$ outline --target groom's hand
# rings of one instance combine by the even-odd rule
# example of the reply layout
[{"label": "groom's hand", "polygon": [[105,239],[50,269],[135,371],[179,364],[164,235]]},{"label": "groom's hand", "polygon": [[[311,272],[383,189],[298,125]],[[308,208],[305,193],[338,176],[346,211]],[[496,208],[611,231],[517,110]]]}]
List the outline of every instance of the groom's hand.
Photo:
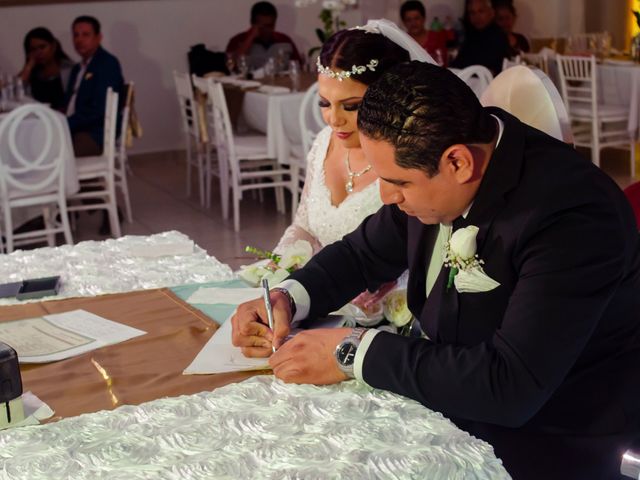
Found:
[{"label": "groom's hand", "polygon": [[329,329],[317,329],[300,332],[284,344],[269,358],[269,363],[273,370],[276,377],[288,383],[306,383],[320,385],[333,384],[348,379],[347,375],[339,369],[334,353],[337,345],[351,332],[351,328],[331,328]]},{"label": "groom's hand", "polygon": [[241,348],[244,355],[248,357],[267,357],[273,353],[272,344],[278,347],[289,334],[290,330],[291,315],[289,302],[284,294],[277,292],[271,292],[270,297],[273,312],[274,324],[274,332],[269,328],[265,304],[262,298],[250,301],[239,305],[231,320],[232,324],[232,344]]}]

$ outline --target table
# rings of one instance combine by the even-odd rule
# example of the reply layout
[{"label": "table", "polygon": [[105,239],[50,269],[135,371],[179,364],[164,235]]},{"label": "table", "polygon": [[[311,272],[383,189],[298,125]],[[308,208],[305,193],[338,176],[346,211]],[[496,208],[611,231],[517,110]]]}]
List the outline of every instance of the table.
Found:
[{"label": "table", "polygon": [[[301,78],[300,85],[301,92],[277,93],[265,93],[258,90],[252,90],[246,91],[242,100],[241,114],[247,126],[266,135],[269,155],[277,159],[279,163],[285,165],[289,164],[292,151],[299,155],[302,150],[302,139],[299,122],[299,111],[306,89],[316,81],[316,74],[305,73]],[[279,77],[266,85],[285,87],[291,87],[291,80],[287,77]]]},{"label": "table", "polygon": [[[43,124],[40,119],[34,118],[26,118],[18,130],[16,140],[18,150],[26,156],[32,156],[34,157],[40,153],[45,137],[45,129]],[[71,136],[67,121],[65,116],[59,112],[55,112],[56,116],[61,120],[64,132],[63,138],[54,138],[54,142],[59,142],[56,146],[60,145],[65,159],[65,178],[66,195],[69,196],[79,191],[79,185],[76,168],[75,158]],[[28,207],[12,210],[14,229],[27,221],[40,215],[42,211],[40,207]],[[10,150],[7,144],[0,144],[0,157],[6,156]],[[0,114],[0,122],[2,122],[9,114]]]},{"label": "table", "polygon": [[[216,324],[163,288],[124,293],[0,307],[0,321],[34,316],[46,312],[59,312],[80,307],[150,333],[61,362],[23,367],[23,384],[55,409],[58,421],[39,426],[0,431],[0,465],[3,478],[51,478],[52,471],[57,478],[337,478],[449,478],[510,479],[490,445],[471,436],[439,414],[401,396],[352,381],[328,387],[284,384],[270,375],[243,373],[186,377],[179,374],[216,329]],[[175,231],[148,237],[131,237],[38,250],[27,262],[22,251],[0,257],[0,272],[19,267],[29,268],[35,259],[42,261],[38,271],[55,272],[61,264],[75,263],[71,270],[81,277],[78,285],[94,285],[96,293],[113,292],[111,261],[119,262],[118,268],[129,265],[121,274],[125,285],[149,284],[196,278],[206,281],[229,278],[229,269],[193,245],[193,252],[163,257],[138,259],[130,252],[148,251],[150,244],[172,250],[167,241],[187,243],[190,239]],[[88,290],[68,288],[65,294],[93,295]],[[143,283],[134,279],[151,268],[153,272]],[[103,263],[104,275],[97,276],[94,268]],[[163,268],[169,268],[172,274],[163,278]],[[201,263],[197,276],[190,272]]]}]

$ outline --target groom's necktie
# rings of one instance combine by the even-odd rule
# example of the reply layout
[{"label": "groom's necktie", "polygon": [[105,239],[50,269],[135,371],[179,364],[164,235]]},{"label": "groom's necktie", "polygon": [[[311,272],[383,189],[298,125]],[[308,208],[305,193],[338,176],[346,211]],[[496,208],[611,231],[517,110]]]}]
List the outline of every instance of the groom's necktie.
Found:
[{"label": "groom's necktie", "polygon": [[428,297],[442,269],[444,261],[444,253],[446,242],[448,242],[450,238],[452,230],[452,225],[439,224],[439,231],[434,244],[433,250],[427,272],[426,281],[426,296]]}]

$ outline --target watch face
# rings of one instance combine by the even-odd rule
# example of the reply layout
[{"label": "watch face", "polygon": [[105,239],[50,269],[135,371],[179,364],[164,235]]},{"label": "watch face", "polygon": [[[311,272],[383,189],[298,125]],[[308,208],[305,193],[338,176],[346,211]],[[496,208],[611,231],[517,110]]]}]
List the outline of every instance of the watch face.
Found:
[{"label": "watch face", "polygon": [[345,342],[339,346],[336,356],[339,363],[344,366],[350,366],[354,363],[357,346],[350,342]]}]

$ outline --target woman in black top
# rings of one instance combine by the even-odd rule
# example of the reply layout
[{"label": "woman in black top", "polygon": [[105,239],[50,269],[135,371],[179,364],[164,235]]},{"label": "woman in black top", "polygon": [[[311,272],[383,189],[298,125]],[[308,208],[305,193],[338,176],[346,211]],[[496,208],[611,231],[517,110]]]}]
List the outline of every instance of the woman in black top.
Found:
[{"label": "woman in black top", "polygon": [[53,108],[61,111],[64,107],[64,92],[65,84],[73,64],[69,58],[62,49],[59,42],[47,28],[37,27],[28,32],[24,40],[24,47],[26,58],[26,63],[19,75],[25,85],[29,85],[32,97],[41,102],[49,104]]}]

